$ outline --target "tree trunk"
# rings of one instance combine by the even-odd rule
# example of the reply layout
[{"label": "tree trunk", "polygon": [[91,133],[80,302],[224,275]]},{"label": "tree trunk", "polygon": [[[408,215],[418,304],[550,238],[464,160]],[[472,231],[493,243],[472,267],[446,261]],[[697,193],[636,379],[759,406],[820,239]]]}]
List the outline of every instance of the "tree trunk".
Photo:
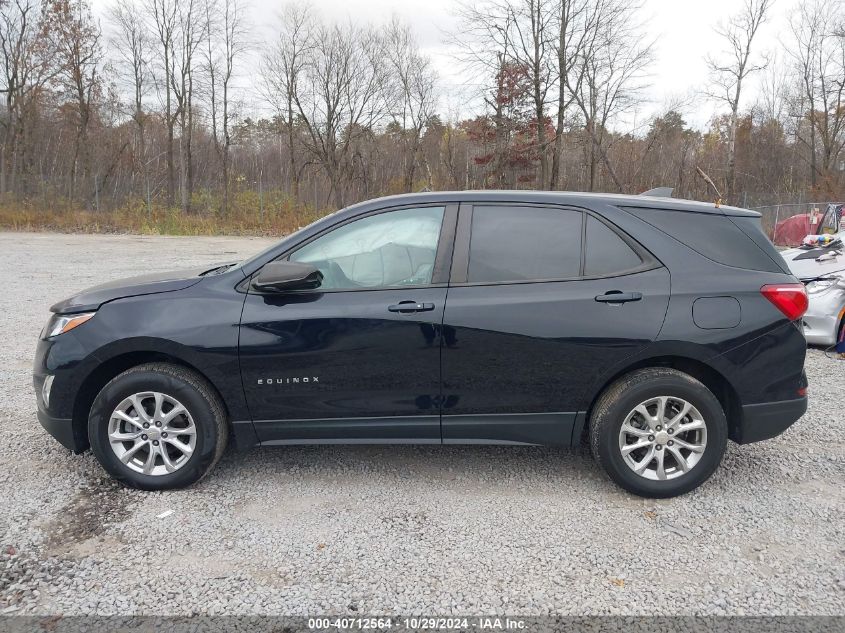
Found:
[{"label": "tree trunk", "polygon": [[728,147],[728,154],[726,180],[725,195],[725,203],[732,204],[736,203],[735,196],[735,188],[736,138],[738,121],[737,106],[733,104],[731,114]]},{"label": "tree trunk", "polygon": [[224,187],[223,204],[223,214],[226,215],[229,209],[229,197],[230,193],[229,184],[229,152],[231,141],[229,132],[228,117],[228,77],[223,86],[223,133],[224,139],[222,168],[223,166],[223,183]]},{"label": "tree trunk", "polygon": [[337,209],[342,209],[344,206],[344,196],[340,180],[340,171],[335,159],[332,157],[327,162],[327,173],[332,190],[332,198]]},{"label": "tree trunk", "polygon": [[546,149],[546,140],[544,98],[541,82],[541,53],[540,48],[541,28],[540,24],[541,18],[539,7],[532,4],[532,22],[533,42],[532,77],[533,92],[537,130],[537,150],[539,154],[540,172],[539,189],[546,189],[548,176],[548,159]]},{"label": "tree trunk", "polygon": [[287,128],[289,159],[289,179],[291,194],[294,201],[298,203],[300,192],[300,181],[296,161],[294,139],[295,141],[294,126],[294,120],[292,94],[288,94],[288,115]]},{"label": "tree trunk", "polygon": [[588,191],[592,192],[595,190],[596,170],[597,164],[595,152],[596,148],[596,142],[593,122],[591,120],[587,125],[588,133],[590,137],[589,164],[589,180]]},{"label": "tree trunk", "polygon": [[407,160],[404,172],[404,191],[409,194],[413,189],[416,170],[416,162],[419,149],[419,132],[415,131],[410,150],[406,152]]},{"label": "tree trunk", "polygon": [[544,106],[539,91],[539,79],[535,83],[535,97],[537,125],[537,138],[540,166],[540,176],[539,189],[546,189],[547,185],[548,163],[546,149],[546,140],[544,120],[545,116],[544,111]]},{"label": "tree trunk", "polygon": [[568,22],[567,12],[568,6],[568,0],[561,0],[560,26],[558,46],[558,70],[559,76],[556,125],[549,188],[549,190],[562,189],[562,182],[563,138],[563,129],[565,118],[566,96],[565,91],[567,67],[566,52],[566,29]]},{"label": "tree trunk", "polygon": [[187,103],[187,141],[186,146],[187,150],[186,171],[186,195],[184,211],[187,213],[191,212],[192,197],[194,181],[193,160],[193,147],[192,142],[193,138],[193,121],[192,98],[192,74],[189,70],[188,79],[188,90],[186,99]]},{"label": "tree trunk", "polygon": [[168,207],[173,207],[175,203],[175,183],[176,179],[175,170],[175,158],[174,153],[175,136],[174,132],[175,124],[175,117],[172,112],[171,89],[171,84],[172,78],[170,68],[170,47],[166,42],[164,46],[165,74],[166,108],[165,117],[167,128],[167,144],[166,148],[167,178],[166,188],[167,192],[167,201]]},{"label": "tree trunk", "polygon": [[816,146],[815,115],[814,109],[814,104],[811,103],[810,128],[810,158],[811,186],[814,191],[817,187],[817,169]]}]

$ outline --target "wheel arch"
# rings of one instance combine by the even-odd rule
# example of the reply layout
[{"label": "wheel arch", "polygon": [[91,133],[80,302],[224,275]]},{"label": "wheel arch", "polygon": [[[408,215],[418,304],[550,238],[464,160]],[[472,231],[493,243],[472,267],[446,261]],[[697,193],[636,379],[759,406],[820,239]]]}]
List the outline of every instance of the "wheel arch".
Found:
[{"label": "wheel arch", "polygon": [[225,400],[217,387],[202,370],[179,356],[167,352],[149,349],[129,351],[114,355],[96,366],[84,379],[77,390],[74,400],[72,412],[72,423],[74,435],[85,442],[82,451],[90,447],[87,428],[89,414],[95,398],[107,383],[123,372],[135,366],[153,362],[163,362],[187,368],[205,379],[221,401],[227,420],[230,419],[230,414]]},{"label": "wheel arch", "polygon": [[666,355],[652,356],[635,360],[616,370],[604,379],[590,403],[586,415],[582,436],[588,436],[594,408],[601,395],[615,382],[623,376],[637,370],[653,367],[666,367],[678,370],[691,376],[706,386],[720,402],[728,422],[729,439],[738,438],[742,417],[741,399],[725,375],[707,362],[686,356],[667,354]]}]

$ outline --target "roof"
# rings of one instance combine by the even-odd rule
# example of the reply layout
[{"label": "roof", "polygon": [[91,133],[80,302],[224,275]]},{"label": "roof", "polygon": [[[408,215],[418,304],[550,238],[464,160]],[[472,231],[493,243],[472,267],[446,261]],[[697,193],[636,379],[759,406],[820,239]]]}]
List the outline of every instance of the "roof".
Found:
[{"label": "roof", "polygon": [[480,203],[509,202],[524,202],[579,206],[588,208],[597,204],[606,204],[618,207],[640,207],[735,216],[760,217],[759,213],[745,209],[723,205],[717,207],[713,202],[709,203],[682,199],[620,194],[523,190],[471,190],[465,191],[426,192],[395,195],[369,200],[349,207],[349,211],[388,205],[422,204],[437,202],[476,202]]}]

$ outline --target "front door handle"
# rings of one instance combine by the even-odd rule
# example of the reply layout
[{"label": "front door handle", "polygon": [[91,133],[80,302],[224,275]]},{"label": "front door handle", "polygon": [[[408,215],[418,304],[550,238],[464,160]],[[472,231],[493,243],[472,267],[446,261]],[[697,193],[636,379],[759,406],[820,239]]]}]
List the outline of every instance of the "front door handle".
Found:
[{"label": "front door handle", "polygon": [[421,303],[414,301],[402,301],[398,303],[388,306],[388,310],[391,312],[406,313],[412,313],[430,311],[434,310],[434,303]]},{"label": "front door handle", "polygon": [[624,293],[620,291],[610,291],[604,294],[596,296],[595,301],[599,302],[617,304],[636,301],[640,301],[642,298],[642,293],[638,292],[634,292]]}]

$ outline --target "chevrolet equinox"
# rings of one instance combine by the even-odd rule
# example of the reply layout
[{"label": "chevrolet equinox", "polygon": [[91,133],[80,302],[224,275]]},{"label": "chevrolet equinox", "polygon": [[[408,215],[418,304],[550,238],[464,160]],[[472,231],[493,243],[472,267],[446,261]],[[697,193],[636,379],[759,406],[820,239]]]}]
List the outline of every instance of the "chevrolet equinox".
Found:
[{"label": "chevrolet equinox", "polygon": [[311,224],[250,259],[197,270],[152,274],[97,286],[58,303],[38,342],[34,371],[39,421],[61,444],[78,454],[90,447],[105,470],[126,485],[149,490],[183,487],[209,473],[230,441],[240,449],[258,445],[392,443],[577,445],[586,437],[595,459],[616,483],[639,496],[670,497],[695,489],[717,469],[729,439],[740,444],[764,440],[782,432],[806,412],[805,341],[799,322],[808,302],[806,292],[762,231],[758,214],[742,209],[659,197],[537,192],[416,193],[379,199],[349,207]]}]

